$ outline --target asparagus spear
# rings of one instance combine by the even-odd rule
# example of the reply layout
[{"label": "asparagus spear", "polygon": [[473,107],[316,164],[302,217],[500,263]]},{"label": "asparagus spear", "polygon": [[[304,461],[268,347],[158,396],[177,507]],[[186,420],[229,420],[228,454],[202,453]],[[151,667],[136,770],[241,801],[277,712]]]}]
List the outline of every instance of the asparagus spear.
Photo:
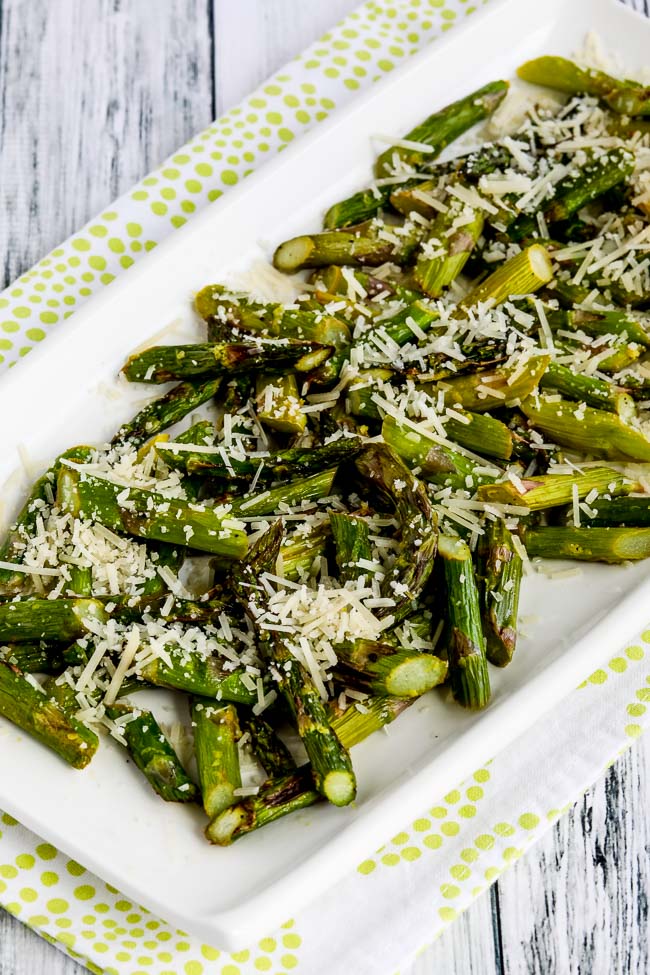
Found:
[{"label": "asparagus spear", "polygon": [[249,517],[261,515],[270,515],[282,510],[285,505],[290,506],[299,505],[303,502],[319,500],[330,495],[337,468],[331,468],[306,478],[298,479],[280,487],[267,489],[256,495],[245,496],[233,500],[231,504],[231,511],[234,516],[239,515]]},{"label": "asparagus spear", "polygon": [[461,446],[486,456],[504,460],[510,459],[513,448],[513,442],[512,433],[503,422],[487,414],[462,411],[454,411],[459,413],[458,417],[454,415],[447,418],[445,422],[445,429],[449,438]]},{"label": "asparagus spear", "polygon": [[290,752],[272,725],[259,716],[255,716],[251,711],[240,714],[240,723],[250,733],[253,749],[257,758],[270,778],[277,778],[293,774],[296,770],[296,764]]},{"label": "asparagus spear", "polygon": [[[335,805],[343,806],[353,801],[356,794],[356,781],[349,756],[330,727],[326,708],[311,678],[291,651],[290,645],[281,632],[273,631],[263,643],[262,649],[277,676],[278,687],[288,706],[309,758],[316,790]],[[281,545],[283,530],[280,522],[275,522],[252,547],[246,561],[233,568],[233,589],[245,609],[256,619],[265,610],[268,596],[257,580],[263,571],[274,571]]]},{"label": "asparagus spear", "polygon": [[157,447],[158,453],[170,467],[191,473],[212,474],[226,478],[247,478],[255,475],[263,462],[258,482],[264,484],[290,477],[306,477],[326,470],[354,457],[360,450],[361,442],[357,437],[341,438],[321,447],[307,448],[292,448],[263,456],[243,459],[233,455],[224,457],[221,451],[195,453],[191,451],[178,450],[173,446]]},{"label": "asparagus spear", "polygon": [[[376,169],[378,177],[389,173],[395,165],[416,169],[437,157],[443,149],[475,124],[489,116],[498,106],[506,95],[508,88],[508,82],[493,82],[432,115],[408,134],[406,140],[420,143],[428,149],[414,147],[395,146],[385,151],[378,159]],[[360,191],[349,198],[333,205],[327,212],[324,219],[324,228],[331,229],[346,227],[373,217],[389,200],[394,184],[387,184]]]},{"label": "asparagus spear", "polygon": [[486,482],[490,482],[500,475],[500,469],[486,465],[486,469],[477,473],[475,460],[445,444],[440,443],[438,438],[422,430],[418,432],[400,422],[390,415],[385,416],[382,426],[382,438],[407,464],[420,468],[420,476],[425,480],[442,485],[462,489]]},{"label": "asparagus spear", "polygon": [[605,498],[598,498],[589,506],[595,513],[593,517],[589,516],[589,526],[610,527],[614,526],[643,527],[650,526],[650,497],[645,495],[641,497],[635,496],[614,498],[610,500]]},{"label": "asparagus spear", "polygon": [[55,752],[72,767],[81,769],[87,766],[96,752],[99,742],[95,733],[72,717],[68,715],[42,691],[37,689],[17,668],[6,662],[0,662],[0,714],[37,740]]},{"label": "asparagus spear", "polygon": [[43,640],[47,642],[71,642],[93,631],[101,623],[105,622],[108,617],[100,600],[83,598],[75,599],[45,599],[31,598],[25,600],[0,604],[0,643],[21,643]]},{"label": "asparagus spear", "polygon": [[539,385],[542,390],[552,389],[569,398],[596,408],[619,414],[623,419],[631,419],[635,413],[635,407],[632,398],[620,388],[609,382],[584,373],[577,373],[572,368],[553,362],[549,362],[547,369],[540,379]]},{"label": "asparagus spear", "polygon": [[521,408],[534,428],[540,431],[562,446],[582,452],[612,459],[650,460],[650,443],[642,431],[613,413],[598,410],[562,400],[531,396],[522,402]]},{"label": "asparagus spear", "polygon": [[650,116],[650,90],[639,83],[618,80],[603,72],[592,68],[582,69],[570,60],[555,56],[543,56],[527,62],[519,67],[517,73],[520,78],[531,83],[549,87],[572,94],[584,93],[596,96],[615,112],[624,116]]},{"label": "asparagus spear", "polygon": [[295,539],[284,543],[280,551],[279,563],[283,577],[291,581],[300,581],[311,572],[316,559],[324,554],[330,537],[330,527],[328,523],[324,523],[302,534]]},{"label": "asparagus spear", "polygon": [[370,482],[381,497],[389,499],[395,509],[400,525],[400,542],[393,566],[387,573],[382,585],[382,594],[395,600],[395,605],[388,610],[379,610],[379,615],[390,615],[397,620],[401,619],[409,612],[412,602],[417,599],[426,584],[432,569],[437,547],[437,516],[431,505],[425,488],[413,475],[398,455],[386,444],[375,443],[367,446],[355,463],[360,474]]},{"label": "asparagus spear", "polygon": [[[574,174],[572,173],[558,183],[551,202],[541,208],[545,221],[551,223],[566,219],[613,187],[625,181],[634,170],[635,160],[633,153],[623,149],[609,149],[606,155],[591,159]],[[517,241],[531,235],[538,227],[535,215],[523,213],[514,220],[507,228],[508,239]]]},{"label": "asparagus spear", "polygon": [[[419,143],[419,147],[392,146],[379,156],[376,165],[376,174],[380,176],[409,168],[417,168],[438,155],[444,148],[474,125],[490,116],[501,103],[508,92],[509,84],[505,81],[495,81],[488,84],[430,116],[408,133],[404,141]],[[429,152],[420,146],[429,146],[435,151]]]},{"label": "asparagus spear", "polygon": [[479,304],[489,302],[493,305],[501,304],[513,295],[525,295],[533,293],[550,282],[553,276],[553,270],[549,256],[544,247],[539,244],[533,244],[520,252],[494,271],[489,277],[472,289],[458,304],[456,313],[459,317],[469,309]]},{"label": "asparagus spear", "polygon": [[154,716],[150,711],[131,707],[125,704],[114,704],[106,706],[106,715],[114,721],[127,715],[131,718],[121,726],[128,751],[135,763],[156,793],[164,800],[176,802],[195,802],[198,796],[198,790],[184,770],[177,754],[163,733]]},{"label": "asparagus spear", "polygon": [[473,215],[471,221],[463,223],[461,227],[456,227],[456,222],[461,214],[469,207],[460,200],[447,195],[447,209],[437,215],[431,226],[427,240],[420,245],[419,253],[413,273],[414,280],[419,288],[433,298],[438,298],[461,272],[482,233],[484,222],[483,212],[476,210],[471,211]]},{"label": "asparagus spear", "polygon": [[331,347],[304,341],[258,339],[250,343],[210,344],[156,346],[130,357],[122,370],[127,379],[132,382],[159,383],[202,376],[219,376],[262,370],[269,371],[289,366],[299,371],[309,371],[326,359],[331,353]]},{"label": "asparagus spear", "polygon": [[650,529],[629,527],[539,527],[529,529],[525,532],[524,541],[529,557],[536,557],[562,559],[574,559],[582,561],[593,561],[617,564],[630,560],[638,560],[650,557]]},{"label": "asparagus spear", "polygon": [[[62,454],[55,462],[34,484],[16,520],[11,526],[4,542],[0,549],[0,561],[21,564],[23,560],[26,544],[35,531],[39,514],[46,508],[53,498],[58,474],[63,459],[70,459],[82,462],[88,459],[93,451],[90,447],[79,446],[70,449]],[[15,594],[24,589],[29,577],[24,573],[5,568],[0,568],[0,594],[7,595]]]},{"label": "asparagus spear", "polygon": [[595,336],[608,335],[614,335],[650,348],[650,320],[647,315],[629,310],[615,309],[600,311],[577,309],[566,310],[565,309],[547,311],[547,319],[552,329],[571,329]]},{"label": "asparagus spear", "polygon": [[297,383],[295,375],[290,372],[283,376],[271,376],[265,375],[257,377],[256,394],[257,414],[260,421],[268,428],[283,433],[298,435],[305,431],[307,416],[302,411],[303,402],[299,395]]},{"label": "asparagus spear", "polygon": [[229,558],[242,558],[247,550],[247,537],[227,511],[167,498],[156,493],[133,487],[128,488],[108,480],[93,476],[80,469],[62,468],[59,475],[58,493],[67,510],[76,517],[86,517],[120,533],[130,534],[142,538],[185,546]]},{"label": "asparagus spear", "polygon": [[337,675],[345,686],[360,686],[377,696],[388,696],[412,698],[418,697],[444,681],[447,675],[447,663],[432,654],[397,648],[390,644],[367,640],[358,640],[349,645],[337,645],[335,649],[340,664],[345,664],[344,668],[337,671]]},{"label": "asparagus spear", "polygon": [[377,220],[343,230],[333,230],[311,235],[302,235],[285,241],[278,246],[273,257],[273,264],[280,271],[291,274],[305,268],[314,268],[337,264],[342,264],[360,267],[377,267],[389,261],[400,265],[408,262],[424,233],[424,229],[421,224],[407,221],[400,227],[385,225]]},{"label": "asparagus spear", "polygon": [[228,845],[240,837],[291,813],[310,806],[321,799],[321,794],[315,787],[310,767],[306,765],[289,775],[271,780],[262,786],[258,794],[230,807],[212,819],[206,830],[206,836],[211,843],[222,846]]},{"label": "asparagus spear", "polygon": [[198,772],[204,809],[207,816],[211,819],[236,802],[235,791],[241,787],[241,777],[238,744],[241,734],[236,708],[231,704],[218,704],[208,699],[197,698],[192,701],[191,712]]},{"label": "asparagus spear", "polygon": [[369,523],[362,518],[345,513],[330,511],[328,514],[336,551],[336,560],[339,571],[339,577],[342,583],[355,580],[365,571],[358,564],[360,559],[372,560],[372,549],[369,539]]},{"label": "asparagus spear", "polygon": [[487,659],[491,663],[502,668],[510,662],[515,651],[517,634],[517,618],[523,563],[513,544],[512,536],[502,519],[485,524],[485,533],[479,541],[481,572],[480,586],[482,617]]},{"label": "asparagus spear", "polygon": [[216,395],[222,381],[221,377],[204,380],[187,380],[179,384],[163,396],[146,406],[131,420],[121,426],[112,440],[112,444],[130,443],[137,446],[174,424]]},{"label": "asparagus spear", "polygon": [[443,560],[447,595],[447,607],[450,629],[448,652],[449,673],[453,696],[462,706],[470,708],[484,708],[490,700],[490,684],[487,666],[485,641],[482,630],[479,597],[469,548],[463,540],[440,535],[439,552]]},{"label": "asparagus spear", "polygon": [[332,720],[332,725],[338,737],[347,748],[351,748],[399,717],[413,702],[413,698],[402,698],[383,696],[369,697],[364,702],[364,711],[359,711],[353,704],[341,712],[334,706],[335,715]]},{"label": "asparagus spear", "polygon": [[65,669],[66,665],[59,646],[47,644],[39,641],[39,642],[16,644],[0,647],[0,659],[12,665],[24,674],[31,673],[54,675],[58,675]]},{"label": "asparagus spear", "polygon": [[[551,360],[549,355],[530,356],[525,369],[521,370],[521,363],[507,369],[479,371],[472,374],[461,375],[444,381],[445,397],[446,403],[455,408],[459,405],[466,410],[482,413],[497,407],[514,407],[533,392],[545,373]],[[426,383],[422,387],[427,389]]]},{"label": "asparagus spear", "polygon": [[326,383],[338,377],[345,362],[354,359],[357,352],[362,361],[367,361],[373,350],[401,346],[414,341],[416,334],[421,331],[428,332],[439,318],[439,310],[417,299],[411,302],[390,318],[374,324],[369,330],[362,333],[346,348],[340,349],[314,373],[313,377],[316,382]]},{"label": "asparagus spear", "polygon": [[603,468],[589,468],[585,473],[567,474],[556,474],[550,473],[540,476],[524,478],[517,483],[510,480],[478,487],[477,498],[482,501],[522,505],[533,511],[571,503],[573,498],[583,499],[594,490],[600,493],[628,493],[633,483],[613,469]]},{"label": "asparagus spear", "polygon": [[168,646],[169,663],[157,658],[144,666],[140,672],[141,679],[153,685],[182,690],[198,696],[249,705],[253,705],[257,700],[257,691],[251,691],[244,680],[245,673],[244,669],[226,670],[222,661],[213,656],[204,656],[198,653],[190,653]]}]

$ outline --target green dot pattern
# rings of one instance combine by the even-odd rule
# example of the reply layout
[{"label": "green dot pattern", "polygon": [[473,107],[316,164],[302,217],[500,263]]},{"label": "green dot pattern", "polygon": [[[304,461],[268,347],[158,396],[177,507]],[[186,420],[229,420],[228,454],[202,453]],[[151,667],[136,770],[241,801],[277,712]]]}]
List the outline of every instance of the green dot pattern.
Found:
[{"label": "green dot pattern", "polygon": [[[168,235],[302,135],[477,9],[486,0],[369,0],[245,100],[171,156],[161,166],[0,294],[0,367],[15,363],[92,296],[134,265]],[[318,910],[311,909],[245,949],[231,955],[173,928],[19,825],[8,813],[0,813],[0,902],[4,908],[97,975],[287,975],[325,972],[329,936]],[[396,904],[407,888],[427,910],[422,916],[422,944],[431,941],[570,807],[575,796],[564,781],[548,781],[528,766],[525,746],[519,763],[496,759],[441,796],[432,796],[427,808],[371,855],[367,854],[337,888],[337,903],[359,904],[381,896]],[[650,720],[650,626],[631,645],[599,662],[563,707],[581,730],[590,696],[599,695],[598,725],[589,744],[592,780],[644,731]],[[543,761],[543,748],[533,735],[533,748]]]}]

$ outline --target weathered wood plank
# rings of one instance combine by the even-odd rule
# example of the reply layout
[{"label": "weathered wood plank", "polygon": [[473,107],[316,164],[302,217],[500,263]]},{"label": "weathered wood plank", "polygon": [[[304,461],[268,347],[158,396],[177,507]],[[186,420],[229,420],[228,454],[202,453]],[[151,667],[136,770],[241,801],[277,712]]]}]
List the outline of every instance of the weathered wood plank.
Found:
[{"label": "weathered wood plank", "polygon": [[499,881],[505,975],[547,975],[552,972],[574,975],[581,973],[638,973],[650,971],[648,936],[648,890],[650,882],[648,803],[650,798],[649,755],[647,743],[643,743],[627,752],[539,844]]},{"label": "weathered wood plank", "polygon": [[208,0],[159,0],[153,17],[150,5],[128,0],[48,0],[26,3],[19,0],[3,0],[0,45],[0,249],[4,262],[4,281],[10,281],[122,192],[212,119],[212,51]]},{"label": "weathered wood plank", "polygon": [[498,943],[494,936],[494,915],[495,901],[489,891],[481,896],[446,930],[442,936],[420,955],[411,968],[406,970],[404,975],[500,975]]},{"label": "weathered wood plank", "polygon": [[263,81],[320,36],[359,4],[356,0],[330,0],[326,3],[305,2],[300,0],[240,0],[235,3],[224,0],[214,0],[216,74],[215,79],[215,102],[218,115],[242,99]]}]

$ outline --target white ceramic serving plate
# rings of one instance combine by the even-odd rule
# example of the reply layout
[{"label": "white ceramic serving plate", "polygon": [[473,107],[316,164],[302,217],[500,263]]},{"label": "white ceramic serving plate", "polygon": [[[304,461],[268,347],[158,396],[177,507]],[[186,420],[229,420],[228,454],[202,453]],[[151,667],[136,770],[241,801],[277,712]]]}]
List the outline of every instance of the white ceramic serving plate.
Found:
[{"label": "white ceramic serving plate", "polygon": [[[544,622],[529,625],[513,663],[503,672],[491,670],[495,694],[488,710],[474,716],[435,693],[417,704],[389,729],[353,750],[360,792],[354,808],[340,810],[324,804],[279,822],[226,849],[210,848],[203,838],[200,811],[163,803],[154,796],[118,747],[107,741],[87,771],[72,771],[5,721],[0,721],[0,805],[28,827],[167,920],[222,948],[237,949],[266,933],[354,866],[440,795],[513,740],[572,689],[600,659],[648,621],[649,569],[642,563],[634,568],[585,567],[584,575],[557,582],[538,576],[525,579],[522,616],[538,614]],[[72,443],[107,440],[144,394],[141,386],[116,399],[106,395],[127,353],[171,322],[192,328],[191,297],[199,287],[269,256],[272,244],[318,226],[325,207],[367,181],[373,157],[370,137],[376,132],[401,134],[433,110],[496,77],[511,77],[518,63],[541,53],[570,54],[594,28],[634,70],[648,61],[650,23],[611,0],[498,0],[431,46],[201,214],[80,311],[0,382],[0,482],[9,479],[3,498],[13,512],[27,484],[14,474],[22,444],[40,472],[55,454]]]}]

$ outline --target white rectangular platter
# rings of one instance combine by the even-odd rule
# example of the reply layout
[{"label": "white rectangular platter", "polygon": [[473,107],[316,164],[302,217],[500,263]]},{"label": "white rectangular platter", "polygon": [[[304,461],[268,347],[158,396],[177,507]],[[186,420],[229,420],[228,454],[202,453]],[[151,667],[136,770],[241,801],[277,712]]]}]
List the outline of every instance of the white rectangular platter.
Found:
[{"label": "white rectangular platter", "polygon": [[[210,848],[203,837],[200,811],[163,803],[152,794],[119,747],[107,741],[87,771],[72,771],[5,721],[0,721],[0,806],[52,843],[167,920],[222,948],[237,949],[266,933],[356,864],[439,796],[513,740],[572,689],[610,649],[617,647],[648,620],[649,569],[642,563],[634,568],[586,566],[583,576],[556,582],[536,575],[525,580],[522,613],[541,617],[521,643],[512,665],[502,672],[491,671],[495,692],[488,710],[474,716],[433,693],[410,709],[390,730],[353,750],[360,792],[354,808],[315,807],[253,834],[228,849]],[[630,72],[648,62],[650,23],[611,0],[495,0],[486,9],[431,46],[201,214],[100,295],[94,298],[42,346],[0,381],[0,482],[9,479],[3,498],[12,513],[27,483],[14,476],[22,446],[34,460],[37,475],[57,452],[74,443],[105,441],[143,398],[142,386],[115,399],[106,395],[128,353],[170,323],[192,328],[191,298],[197,289],[270,256],[272,246],[291,235],[318,227],[324,208],[368,180],[373,155],[371,136],[378,132],[400,135],[433,110],[494,78],[510,78],[519,62],[542,53],[571,54],[592,28],[608,41]]]}]

